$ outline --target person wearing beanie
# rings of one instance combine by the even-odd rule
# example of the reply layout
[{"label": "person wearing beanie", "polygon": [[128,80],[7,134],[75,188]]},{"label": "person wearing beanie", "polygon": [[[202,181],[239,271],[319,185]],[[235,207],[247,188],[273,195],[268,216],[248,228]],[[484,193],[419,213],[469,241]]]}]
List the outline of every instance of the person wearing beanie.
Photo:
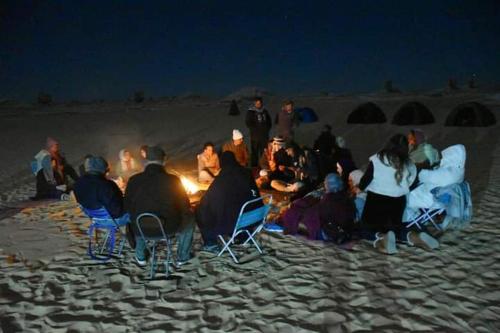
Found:
[{"label": "person wearing beanie", "polygon": [[129,217],[124,210],[123,196],[121,191],[115,182],[106,178],[106,173],[108,169],[108,163],[103,157],[91,156],[84,161],[85,174],[77,180],[74,186],[74,192],[77,202],[86,209],[94,210],[103,207],[107,210],[111,217],[119,221],[120,226],[129,222]]},{"label": "person wearing beanie", "polygon": [[46,149],[51,156],[54,160],[56,164],[56,170],[60,175],[62,179],[67,180],[67,177],[70,177],[73,181],[77,181],[79,177],[77,173],[73,167],[68,163],[64,155],[61,151],[59,142],[52,137],[48,137],[46,141]]},{"label": "person wearing beanie", "polygon": [[[146,266],[146,245],[137,229],[135,221],[138,216],[143,213],[152,213],[159,217],[167,234],[176,234],[177,243],[177,265],[181,265],[190,259],[194,227],[194,217],[190,209],[189,199],[179,177],[166,172],[164,165],[165,159],[165,152],[159,146],[149,146],[146,155],[147,163],[144,171],[133,176],[129,180],[125,194],[125,209],[130,215],[132,220],[129,237],[131,239],[135,238],[135,260],[141,266]],[[144,232],[156,234],[159,230],[143,228]]]},{"label": "person wearing beanie", "polygon": [[248,128],[250,133],[251,151],[251,166],[254,167],[258,166],[258,161],[267,145],[269,138],[269,133],[272,126],[272,121],[269,112],[264,107],[262,98],[258,97],[255,98],[253,106],[249,107],[248,111],[247,111],[245,123]]},{"label": "person wearing beanie", "polygon": [[227,142],[223,145],[222,152],[230,151],[234,154],[237,161],[242,167],[247,167],[249,162],[249,156],[247,147],[243,140],[243,134],[238,129],[234,129],[232,133],[232,140]]},{"label": "person wearing beanie", "polygon": [[297,234],[299,224],[305,225],[309,239],[314,240],[320,239],[333,241],[340,244],[350,240],[354,226],[355,209],[353,201],[347,195],[344,184],[340,176],[334,173],[330,173],[326,177],[324,181],[325,192],[319,201],[310,195],[303,198],[295,200],[292,204],[290,209],[286,211],[283,217],[284,234]]}]

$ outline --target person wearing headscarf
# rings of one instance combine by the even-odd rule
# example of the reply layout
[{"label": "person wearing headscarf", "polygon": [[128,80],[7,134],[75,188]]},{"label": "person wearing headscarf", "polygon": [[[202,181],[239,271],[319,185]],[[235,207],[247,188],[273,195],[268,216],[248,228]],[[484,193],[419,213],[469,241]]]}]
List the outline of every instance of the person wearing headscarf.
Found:
[{"label": "person wearing headscarf", "polygon": [[356,214],[355,221],[360,223],[367,195],[366,192],[360,190],[359,185],[361,179],[363,175],[363,171],[357,169],[350,172],[349,177],[348,183],[349,187],[348,191],[350,196],[354,201],[356,209]]},{"label": "person wearing headscarf", "polygon": [[327,240],[331,240],[342,243],[348,240],[351,236],[354,224],[355,210],[354,204],[345,190],[344,183],[339,175],[331,173],[327,175],[324,181],[325,192],[319,201],[310,195],[296,200],[292,203],[290,209],[285,212],[282,219],[283,230],[285,234],[298,234],[299,224],[303,224],[306,228],[308,239],[315,240],[320,239]]},{"label": "person wearing headscarf", "polygon": [[417,169],[431,169],[439,163],[440,158],[439,153],[433,146],[426,142],[425,134],[421,130],[417,129],[412,129],[408,135],[409,149],[409,157],[417,167]]},{"label": "person wearing headscarf", "polygon": [[66,184],[67,182],[67,177],[70,177],[73,181],[77,181],[79,177],[77,173],[73,167],[68,163],[64,155],[61,151],[59,142],[52,138],[48,136],[46,143],[46,148],[49,153],[51,157],[55,162],[56,166],[56,170],[60,175]]},{"label": "person wearing headscarf", "polygon": [[58,171],[56,161],[51,156],[49,152],[45,150],[41,150],[35,157],[35,161],[36,167],[33,171],[36,176],[36,194],[32,199],[36,200],[43,199],[55,199],[68,200],[67,192],[67,187],[61,175]]},{"label": "person wearing headscarf", "polygon": [[419,182],[419,186],[414,189],[408,194],[407,205],[405,213],[405,220],[408,221],[417,214],[419,208],[428,208],[439,207],[439,203],[432,190],[439,187],[442,188],[454,184],[458,184],[464,182],[466,155],[465,145],[457,144],[444,149],[441,153],[442,157],[438,167],[432,170],[422,170],[419,174],[418,178]]},{"label": "person wearing headscarf", "polygon": [[220,159],[221,170],[201,200],[201,201],[196,213],[197,223],[203,238],[204,246],[204,250],[215,252],[218,250],[217,239],[218,235],[228,235],[232,233],[239,213],[241,208],[244,203],[252,199],[258,198],[260,194],[250,170],[243,167],[238,163],[233,153],[229,151],[222,152]]}]

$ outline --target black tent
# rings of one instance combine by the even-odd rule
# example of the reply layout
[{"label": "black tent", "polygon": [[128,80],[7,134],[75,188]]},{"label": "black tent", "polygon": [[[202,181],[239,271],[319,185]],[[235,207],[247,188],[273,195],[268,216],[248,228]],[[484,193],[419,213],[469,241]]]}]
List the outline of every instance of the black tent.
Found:
[{"label": "black tent", "polygon": [[428,124],[436,122],[435,121],[434,117],[430,110],[423,104],[415,101],[414,101],[403,104],[399,109],[394,116],[392,120],[392,124],[401,125],[421,125]]},{"label": "black tent", "polygon": [[229,111],[229,115],[238,115],[240,114],[240,110],[239,109],[236,101],[232,99]]},{"label": "black tent", "polygon": [[457,106],[451,111],[447,117],[445,122],[445,126],[475,127],[483,127],[490,126],[496,124],[496,118],[492,111],[482,104],[477,102],[470,102],[468,103],[464,103]]},{"label": "black tent", "polygon": [[368,102],[360,105],[350,113],[347,119],[347,124],[363,124],[384,123],[387,121],[386,117],[384,113],[379,106],[372,102]]}]

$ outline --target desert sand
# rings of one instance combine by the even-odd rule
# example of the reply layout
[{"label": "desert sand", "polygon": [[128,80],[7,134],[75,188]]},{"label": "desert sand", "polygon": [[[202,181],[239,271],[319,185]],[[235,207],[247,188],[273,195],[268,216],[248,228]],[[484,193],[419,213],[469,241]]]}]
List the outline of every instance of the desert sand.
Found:
[{"label": "desert sand", "polygon": [[[297,136],[302,143],[311,144],[323,123],[330,123],[335,134],[344,136],[358,165],[364,167],[369,156],[376,152],[390,135],[399,132],[405,133],[411,128],[392,125],[347,125],[345,120],[349,112],[362,102],[375,101],[390,119],[400,105],[407,101],[417,100],[427,105],[436,116],[436,124],[420,126],[427,134],[430,142],[440,149],[458,142],[467,147],[467,176],[473,191],[474,216],[468,229],[447,232],[440,238],[441,248],[433,253],[401,245],[397,255],[387,256],[376,253],[368,242],[360,241],[343,248],[328,244],[263,232],[259,239],[266,253],[260,257],[254,250],[246,253],[241,264],[234,264],[227,255],[220,258],[199,251],[201,244],[200,235],[196,234],[193,261],[177,270],[166,281],[160,272],[154,281],[147,280],[147,272],[132,263],[132,252],[127,246],[122,256],[104,264],[89,259],[86,254],[88,219],[83,216],[75,202],[44,201],[32,202],[27,199],[34,194],[34,177],[29,173],[28,162],[44,145],[46,136],[58,138],[68,159],[76,166],[87,153],[100,154],[114,162],[123,146],[134,150],[142,144],[160,144],[167,151],[169,168],[191,177],[196,169],[195,156],[207,139],[219,144],[230,138],[232,128],[239,128],[247,135],[243,117],[248,102],[240,103],[241,115],[234,117],[227,116],[229,104],[208,98],[200,98],[151,102],[140,106],[124,103],[36,108],[10,106],[0,110],[0,137],[3,143],[0,177],[0,328],[5,332],[140,332],[188,331],[193,332],[326,332],[349,331],[500,332],[500,199],[500,151],[498,125],[484,128],[450,128],[442,126],[447,113],[456,105],[466,101],[479,101],[489,106],[499,119],[500,99],[493,93],[470,92],[450,95],[412,94],[389,95],[375,94],[344,96],[305,96],[296,98],[296,105],[314,107],[320,118],[320,123],[302,125]],[[264,101],[272,114],[276,113],[283,98],[270,96]]]}]

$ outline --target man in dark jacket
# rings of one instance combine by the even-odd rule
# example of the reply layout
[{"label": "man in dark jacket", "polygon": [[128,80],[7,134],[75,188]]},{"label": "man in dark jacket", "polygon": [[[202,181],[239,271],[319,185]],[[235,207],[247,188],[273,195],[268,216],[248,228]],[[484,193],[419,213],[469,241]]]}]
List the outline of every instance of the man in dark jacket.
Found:
[{"label": "man in dark jacket", "polygon": [[[147,162],[144,172],[135,175],[130,178],[127,187],[125,195],[125,209],[131,216],[132,222],[132,229],[136,237],[136,244],[135,253],[138,264],[142,266],[146,264],[145,251],[145,243],[139,233],[135,222],[138,215],[145,213],[151,213],[156,215],[161,219],[164,229],[167,234],[171,234],[176,233],[178,242],[177,259],[177,263],[180,264],[190,259],[194,225],[194,219],[190,207],[189,200],[180,180],[177,176],[167,173],[164,168],[165,153],[160,147],[148,147],[146,156]],[[146,233],[152,230],[147,230]]]},{"label": "man in dark jacket", "polygon": [[300,118],[298,114],[294,109],[294,105],[292,101],[286,100],[283,104],[281,111],[277,114],[275,119],[275,123],[277,127],[277,132],[278,136],[282,137],[289,144],[294,138],[294,129],[298,126],[300,122]]},{"label": "man in dark jacket", "polygon": [[249,129],[251,142],[251,166],[253,167],[258,166],[258,161],[267,145],[269,138],[269,133],[272,126],[272,120],[267,110],[263,106],[263,101],[261,97],[257,97],[254,101],[254,105],[248,109],[246,117],[246,125]]},{"label": "man in dark jacket", "polygon": [[130,217],[125,213],[123,203],[123,197],[122,193],[114,181],[106,179],[105,174],[108,166],[106,161],[101,157],[95,157],[93,156],[86,159],[84,165],[85,171],[85,175],[77,180],[74,186],[74,192],[77,202],[85,208],[94,210],[103,207],[107,210],[111,217],[117,220],[120,225],[125,223]]},{"label": "man in dark jacket", "polygon": [[243,204],[247,201],[259,197],[259,192],[254,179],[251,174],[250,170],[244,168],[238,164],[232,152],[227,151],[222,153],[220,160],[221,167],[221,171],[202,198],[197,214],[197,223],[202,235],[204,243],[204,250],[212,252],[218,252],[217,235],[229,235],[233,232],[238,215]]}]

